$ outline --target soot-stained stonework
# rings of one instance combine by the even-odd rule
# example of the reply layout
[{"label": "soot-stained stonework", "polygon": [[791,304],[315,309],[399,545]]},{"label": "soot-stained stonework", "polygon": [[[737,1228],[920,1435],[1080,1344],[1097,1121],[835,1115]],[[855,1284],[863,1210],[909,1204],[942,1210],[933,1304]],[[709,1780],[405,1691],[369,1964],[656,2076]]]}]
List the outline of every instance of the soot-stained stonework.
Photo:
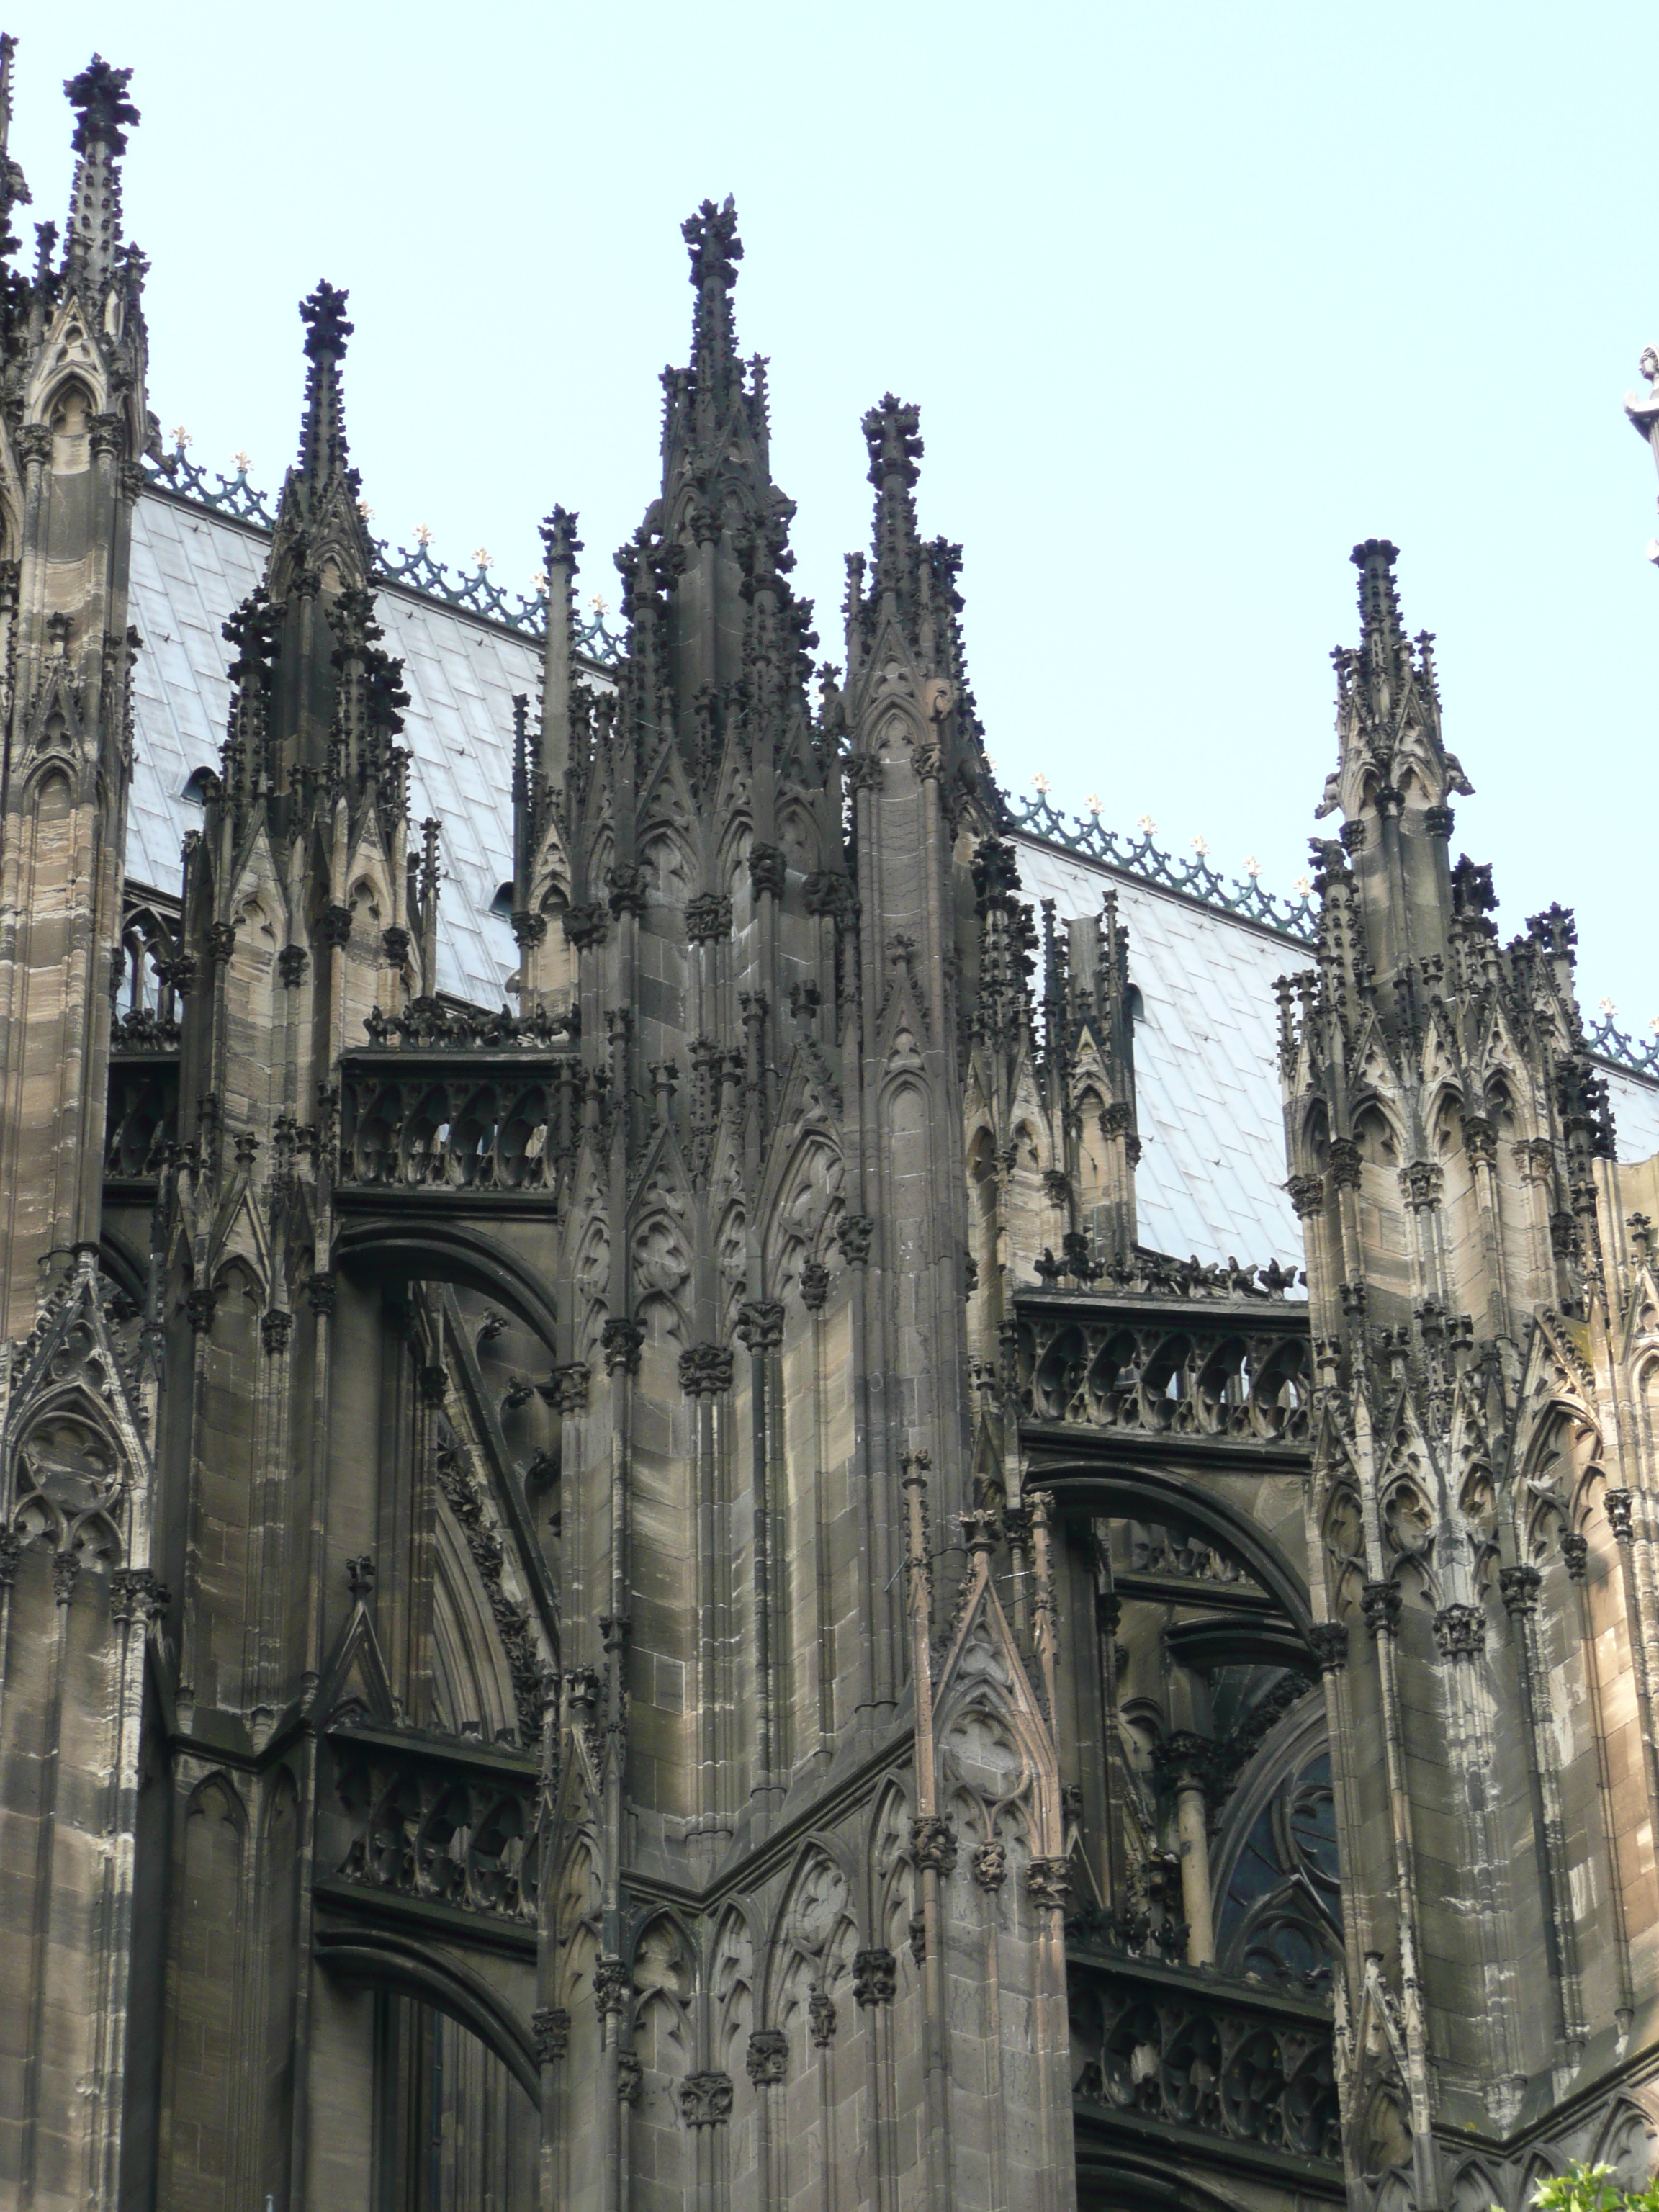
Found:
[{"label": "soot-stained stonework", "polygon": [[1656,2102],[1654,1394],[1659,1346],[1654,1086],[1608,1064],[1578,1015],[1571,915],[1553,907],[1501,943],[1490,870],[1453,854],[1463,771],[1444,744],[1431,640],[1404,631],[1391,545],[1359,546],[1360,644],[1338,653],[1338,744],[1310,896],[1292,909],[1006,802],[993,775],[967,668],[959,548],[921,533],[920,411],[888,393],[862,417],[873,528],[849,567],[837,659],[792,583],[791,502],[771,477],[767,365],[738,347],[736,209],[706,201],[684,226],[694,302],[688,362],[666,373],[660,490],[617,560],[623,629],[578,619],[579,519],[552,506],[534,606],[373,541],[345,432],[349,301],[325,282],[301,304],[299,450],[274,506],[162,455],[145,396],[144,263],[120,232],[129,80],[98,59],[76,78],[70,216],[0,293],[0,2197],[45,2208],[858,2207],[1513,2207],[1571,2155],[1644,2172]]}]

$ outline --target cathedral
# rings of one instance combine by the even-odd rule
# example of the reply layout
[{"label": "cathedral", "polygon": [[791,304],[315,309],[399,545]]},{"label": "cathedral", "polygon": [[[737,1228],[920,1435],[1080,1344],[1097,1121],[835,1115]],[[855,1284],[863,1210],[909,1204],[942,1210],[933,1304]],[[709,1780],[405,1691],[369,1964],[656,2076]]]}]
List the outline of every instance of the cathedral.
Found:
[{"label": "cathedral", "polygon": [[664,372],[660,490],[623,550],[616,628],[595,611],[577,515],[552,504],[530,597],[376,541],[347,443],[348,299],[325,282],[299,307],[296,458],[271,500],[164,445],[146,398],[145,262],[120,225],[129,76],[97,58],[67,85],[75,167],[66,221],[20,249],[21,169],[0,171],[0,2204],[62,2212],[1513,2212],[1577,2158],[1644,2179],[1659,2132],[1659,1058],[1580,1014],[1571,914],[1558,904],[1501,937],[1491,867],[1461,854],[1431,635],[1407,629],[1391,544],[1357,546],[1358,619],[1336,661],[1335,732],[1305,759],[1319,830],[1306,892],[1291,902],[997,785],[969,679],[957,546],[924,534],[918,409],[888,394],[863,417],[874,515],[824,660],[769,465],[766,363],[738,349],[736,210],[708,200],[684,225],[693,306],[686,364]]}]

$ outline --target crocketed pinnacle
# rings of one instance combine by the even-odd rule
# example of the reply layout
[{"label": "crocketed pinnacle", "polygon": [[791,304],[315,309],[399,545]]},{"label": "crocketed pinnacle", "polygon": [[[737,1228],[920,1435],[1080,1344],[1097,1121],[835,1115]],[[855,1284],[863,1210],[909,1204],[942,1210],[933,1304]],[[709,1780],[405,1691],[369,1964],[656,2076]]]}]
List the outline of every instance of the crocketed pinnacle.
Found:
[{"label": "crocketed pinnacle", "polygon": [[306,328],[305,349],[309,362],[298,465],[301,476],[318,489],[348,465],[340,368],[354,325],[344,315],[348,294],[323,280],[298,309]]},{"label": "crocketed pinnacle", "polygon": [[9,144],[12,112],[12,86],[16,40],[10,33],[0,33],[0,260],[15,253],[20,242],[11,228],[11,217],[17,206],[29,204],[31,197],[21,167],[9,155]]},{"label": "crocketed pinnacle", "polygon": [[919,408],[889,393],[864,416],[862,427],[870,456],[868,479],[876,490],[873,535],[874,562],[871,596],[877,604],[890,597],[896,611],[907,619],[919,593],[921,555],[914,491],[919,473],[917,464],[925,450],[919,429]]},{"label": "crocketed pinnacle", "polygon": [[735,199],[729,194],[721,207],[707,198],[681,228],[690,252],[690,278],[696,292],[690,375],[700,412],[722,410],[730,398],[733,380],[741,380],[741,367],[738,360],[732,297],[744,248],[738,233]]},{"label": "crocketed pinnacle", "polygon": [[69,277],[97,290],[107,283],[113,270],[120,240],[120,186],[118,158],[127,147],[125,127],[138,123],[139,112],[126,96],[132,71],[114,69],[95,52],[87,68],[64,84],[65,94],[78,118],[71,147],[77,158],[71,191],[64,266]]}]

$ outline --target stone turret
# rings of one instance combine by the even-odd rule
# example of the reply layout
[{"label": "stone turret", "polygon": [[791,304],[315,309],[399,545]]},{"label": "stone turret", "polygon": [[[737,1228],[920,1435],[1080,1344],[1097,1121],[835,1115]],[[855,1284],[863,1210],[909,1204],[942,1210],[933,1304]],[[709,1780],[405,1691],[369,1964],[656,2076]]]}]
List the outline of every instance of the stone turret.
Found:
[{"label": "stone turret", "polygon": [[[1632,2038],[1632,1945],[1651,1948],[1656,1901],[1635,1857],[1630,1814],[1615,1816],[1595,1729],[1556,1726],[1575,1668],[1589,1668],[1601,1712],[1635,1695],[1635,1656],[1621,1633],[1578,1657],[1588,1542],[1593,1578],[1618,1574],[1587,1429],[1572,1411],[1601,1275],[1593,1164],[1613,1149],[1603,1086],[1586,1058],[1573,988],[1571,917],[1554,908],[1500,945],[1490,869],[1449,857],[1453,796],[1471,787],[1443,740],[1430,638],[1407,641],[1399,614],[1390,544],[1359,546],[1361,645],[1337,653],[1339,761],[1320,811],[1344,815],[1340,840],[1315,846],[1322,908],[1316,970],[1280,984],[1290,1191],[1304,1223],[1318,1382],[1312,1511],[1321,1536],[1327,1618],[1346,1629],[1347,1666],[1328,1674],[1348,1949],[1348,2007],[1339,2028],[1351,2173],[1398,2168],[1413,2203],[1443,2203],[1454,2149],[1474,2138],[1495,2146],[1547,2102],[1616,2068]],[[1620,1902],[1589,1919],[1577,1900],[1590,1893]]]}]

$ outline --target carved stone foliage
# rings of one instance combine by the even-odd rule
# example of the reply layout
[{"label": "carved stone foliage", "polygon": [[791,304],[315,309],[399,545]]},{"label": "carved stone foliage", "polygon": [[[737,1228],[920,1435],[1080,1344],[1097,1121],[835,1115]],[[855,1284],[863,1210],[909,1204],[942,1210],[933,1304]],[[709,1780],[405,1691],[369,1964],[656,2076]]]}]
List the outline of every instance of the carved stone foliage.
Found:
[{"label": "carved stone foliage", "polygon": [[678,2094],[682,2113],[687,2126],[695,2129],[723,2124],[730,2119],[732,2106],[733,2086],[729,2074],[704,2069],[690,2075],[679,2085]]},{"label": "carved stone foliage", "polygon": [[533,1923],[536,1916],[536,1775],[524,1764],[481,1752],[462,1758],[428,1746],[390,1747],[337,1732],[329,1739],[336,1757],[337,1799],[356,1832],[336,1878],[416,1900],[429,1900],[510,1920]]},{"label": "carved stone foliage", "polygon": [[1141,1321],[1130,1311],[1092,1313],[1021,1303],[1018,1370],[1022,1402],[1030,1418],[1151,1436],[1212,1437],[1248,1444],[1304,1444],[1308,1438],[1312,1381],[1306,1337],[1300,1333],[1253,1331],[1248,1314],[1227,1317],[1201,1308],[1179,1322]]},{"label": "carved stone foliage", "polygon": [[1171,1988],[1128,1963],[1109,1965],[1071,1961],[1073,2043],[1076,2093],[1085,2100],[1221,2138],[1322,2160],[1340,2171],[1341,2141],[1330,2027],[1316,2017],[1286,2017],[1218,1991]]},{"label": "carved stone foliage", "polygon": [[528,1612],[508,1595],[502,1584],[503,1543],[466,1449],[449,1434],[440,1441],[434,1457],[438,1483],[465,1540],[479,1576],[513,1682],[520,1742],[534,1745],[540,1737],[544,1698],[543,1662],[532,1632]]},{"label": "carved stone foliage", "polygon": [[573,1061],[550,1062],[532,1069],[518,1063],[496,1069],[439,1064],[386,1070],[383,1060],[369,1067],[348,1060],[343,1066],[339,1178],[343,1184],[404,1189],[496,1189],[552,1194],[562,1191],[580,1131],[580,1073]]}]

